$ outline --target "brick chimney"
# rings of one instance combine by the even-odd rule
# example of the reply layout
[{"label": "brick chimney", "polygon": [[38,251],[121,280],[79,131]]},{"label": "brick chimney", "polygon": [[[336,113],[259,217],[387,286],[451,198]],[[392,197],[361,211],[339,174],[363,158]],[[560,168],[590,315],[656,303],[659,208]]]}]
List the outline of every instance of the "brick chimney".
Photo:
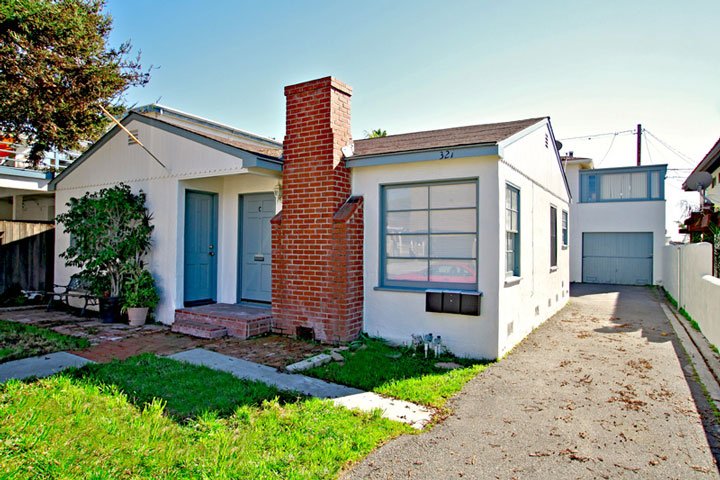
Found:
[{"label": "brick chimney", "polygon": [[327,343],[344,342],[356,338],[362,329],[363,289],[363,198],[351,196],[350,172],[345,165],[341,148],[351,143],[350,106],[351,87],[332,77],[320,79],[286,87],[286,134],[284,142],[284,153],[282,210],[272,221],[273,273],[272,309],[274,330],[290,335],[312,335],[315,339]]}]

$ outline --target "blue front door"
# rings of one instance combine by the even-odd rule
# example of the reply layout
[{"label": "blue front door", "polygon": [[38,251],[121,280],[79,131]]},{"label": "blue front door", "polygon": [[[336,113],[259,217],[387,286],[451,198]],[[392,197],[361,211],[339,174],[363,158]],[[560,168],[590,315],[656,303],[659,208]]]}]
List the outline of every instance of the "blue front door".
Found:
[{"label": "blue front door", "polygon": [[246,300],[270,303],[272,296],[272,246],[270,221],[275,214],[275,195],[271,194],[259,194],[245,195],[242,201],[242,215],[240,219],[242,228],[241,251],[241,283],[240,300]]},{"label": "blue front door", "polygon": [[217,194],[194,191],[186,191],[185,207],[184,262],[184,304],[188,306],[212,303],[216,301],[217,277]]}]

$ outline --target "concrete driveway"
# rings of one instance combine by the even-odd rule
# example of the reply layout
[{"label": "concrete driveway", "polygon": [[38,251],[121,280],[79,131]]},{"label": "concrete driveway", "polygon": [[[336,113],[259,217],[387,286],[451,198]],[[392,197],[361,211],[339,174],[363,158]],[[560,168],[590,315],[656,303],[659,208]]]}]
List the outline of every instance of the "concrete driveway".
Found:
[{"label": "concrete driveway", "polygon": [[618,287],[573,285],[570,305],[536,330],[500,362],[490,367],[468,384],[453,401],[454,414],[442,424],[423,434],[403,437],[390,442],[369,456],[345,476],[350,479],[401,478],[563,479],[578,478],[718,478],[718,472],[678,354],[682,349],[660,306],[660,293],[645,287]]}]

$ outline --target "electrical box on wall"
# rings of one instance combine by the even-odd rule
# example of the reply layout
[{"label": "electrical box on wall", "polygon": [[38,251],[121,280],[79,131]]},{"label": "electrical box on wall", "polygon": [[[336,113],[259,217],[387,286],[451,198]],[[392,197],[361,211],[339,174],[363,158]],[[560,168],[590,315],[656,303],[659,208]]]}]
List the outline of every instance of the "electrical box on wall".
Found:
[{"label": "electrical box on wall", "polygon": [[481,312],[481,300],[482,292],[468,292],[448,290],[426,290],[426,312],[447,313],[479,316]]}]

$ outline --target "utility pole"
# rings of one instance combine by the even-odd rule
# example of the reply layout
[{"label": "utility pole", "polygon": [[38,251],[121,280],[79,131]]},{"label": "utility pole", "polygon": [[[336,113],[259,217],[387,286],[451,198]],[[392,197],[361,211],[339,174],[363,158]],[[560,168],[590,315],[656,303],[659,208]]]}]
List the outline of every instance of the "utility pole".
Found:
[{"label": "utility pole", "polygon": [[637,124],[637,166],[641,166],[641,141],[642,129],[641,124]]}]

